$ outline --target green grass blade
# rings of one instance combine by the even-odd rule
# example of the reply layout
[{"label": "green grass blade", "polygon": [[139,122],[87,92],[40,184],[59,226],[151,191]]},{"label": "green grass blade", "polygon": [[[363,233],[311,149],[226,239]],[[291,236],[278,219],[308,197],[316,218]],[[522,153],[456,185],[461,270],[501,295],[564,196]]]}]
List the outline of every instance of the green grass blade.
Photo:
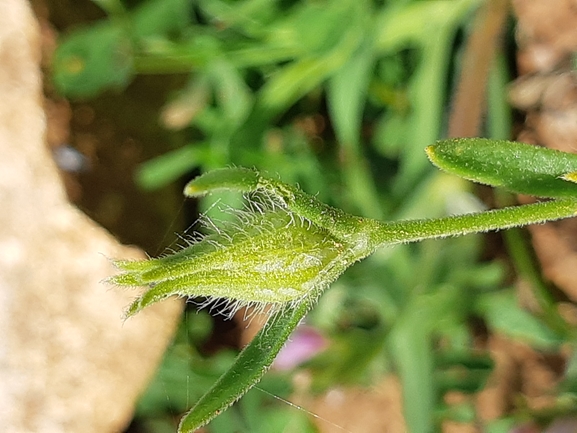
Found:
[{"label": "green grass blade", "polygon": [[202,163],[206,153],[205,146],[198,144],[185,146],[157,157],[140,165],[135,176],[135,180],[138,185],[145,190],[154,190],[166,186]]},{"label": "green grass blade", "polygon": [[363,114],[370,78],[373,71],[375,60],[375,51],[372,41],[365,41],[346,64],[329,80],[327,92],[329,110],[337,138],[345,156],[342,161],[345,183],[348,193],[349,199],[364,216],[379,218],[383,215],[378,193],[370,174],[369,164],[362,154],[360,139]]},{"label": "green grass blade", "polygon": [[430,335],[426,325],[419,323],[420,318],[414,309],[410,309],[405,316],[390,335],[389,346],[396,363],[403,388],[404,413],[408,428],[411,433],[428,433],[433,431],[433,405],[435,394],[433,379],[433,362],[429,339]]}]

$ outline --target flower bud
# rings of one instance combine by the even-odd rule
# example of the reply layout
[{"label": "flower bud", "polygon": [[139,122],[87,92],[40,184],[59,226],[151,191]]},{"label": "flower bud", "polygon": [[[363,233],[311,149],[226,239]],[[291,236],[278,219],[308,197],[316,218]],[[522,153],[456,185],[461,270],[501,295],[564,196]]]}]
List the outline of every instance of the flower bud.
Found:
[{"label": "flower bud", "polygon": [[[247,210],[235,212],[235,221],[222,223],[219,228],[214,224],[213,232],[197,239],[186,248],[172,255],[144,261],[114,261],[115,265],[124,272],[110,278],[109,282],[121,286],[147,286],[147,290],[128,308],[126,315],[131,316],[146,306],[172,295],[191,297],[207,297],[208,303],[221,299],[227,300],[225,309],[232,313],[242,306],[253,305],[261,308],[270,303],[274,308],[289,303],[297,303],[307,296],[318,296],[351,262],[346,259],[347,249],[342,242],[327,230],[270,201],[252,202]],[[343,258],[347,263],[344,267]]]}]

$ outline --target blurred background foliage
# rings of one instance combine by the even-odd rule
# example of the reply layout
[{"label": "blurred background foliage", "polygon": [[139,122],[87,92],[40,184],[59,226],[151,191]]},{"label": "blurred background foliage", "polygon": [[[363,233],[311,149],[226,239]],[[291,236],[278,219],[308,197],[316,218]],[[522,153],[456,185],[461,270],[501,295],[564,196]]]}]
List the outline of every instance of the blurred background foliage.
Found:
[{"label": "blurred background foliage", "polygon": [[[336,1],[278,0],[93,0],[107,15],[84,25],[68,28],[62,34],[52,61],[54,86],[70,100],[87,101],[103,93],[121,92],[139,75],[152,74],[178,77],[161,110],[140,121],[143,128],[157,121],[176,137],[161,155],[143,162],[134,173],[136,184],[146,192],[179,185],[193,174],[230,165],[255,167],[301,187],[327,203],[361,215],[386,220],[433,217],[482,209],[484,204],[472,194],[469,183],[439,173],[428,164],[423,148],[447,134],[451,96],[456,87],[467,36],[474,30],[474,17],[483,0],[340,0]],[[479,423],[472,399],[465,399],[457,405],[448,405],[443,397],[450,391],[469,395],[483,388],[494,366],[484,341],[491,333],[501,333],[545,351],[555,350],[568,340],[569,331],[552,309],[538,317],[519,306],[513,286],[515,271],[499,237],[469,237],[386,248],[353,268],[326,293],[306,321],[327,339],[326,349],[301,367],[312,375],[311,392],[317,393],[338,385],[375,383],[385,374],[396,372],[402,383],[406,425],[412,433],[436,431],[445,419]],[[217,379],[234,357],[234,343],[214,351],[215,322],[203,313],[186,314],[176,339],[139,406],[130,432],[162,433],[174,430],[178,418]],[[272,371],[261,384],[208,426],[210,432],[295,432],[318,431],[307,414],[272,398],[270,394],[286,398],[294,391],[291,371]],[[505,96],[515,54],[498,47],[487,84],[486,120],[480,133],[491,138],[511,138],[512,122]],[[507,431],[520,415],[513,408],[508,416],[487,426],[493,432]],[[240,198],[222,196],[219,201],[234,205]],[[511,32],[506,29],[503,47],[512,42]],[[516,245],[526,252],[523,238],[517,234]]]}]

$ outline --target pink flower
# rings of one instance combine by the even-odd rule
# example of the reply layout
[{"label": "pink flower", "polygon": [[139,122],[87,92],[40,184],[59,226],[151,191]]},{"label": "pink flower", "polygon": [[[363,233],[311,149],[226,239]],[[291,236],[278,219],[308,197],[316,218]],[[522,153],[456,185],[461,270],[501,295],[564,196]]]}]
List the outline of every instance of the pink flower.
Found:
[{"label": "pink flower", "polygon": [[291,338],[281,350],[278,355],[273,364],[273,368],[280,370],[290,370],[307,361],[326,348],[328,344],[326,338],[321,335],[314,327],[306,326],[299,326],[293,334]]}]

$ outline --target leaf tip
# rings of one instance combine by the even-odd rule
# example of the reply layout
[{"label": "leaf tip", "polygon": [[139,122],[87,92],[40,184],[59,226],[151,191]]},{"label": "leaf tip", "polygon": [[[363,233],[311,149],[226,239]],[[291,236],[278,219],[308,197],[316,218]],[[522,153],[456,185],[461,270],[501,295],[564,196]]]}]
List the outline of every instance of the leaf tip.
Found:
[{"label": "leaf tip", "polygon": [[437,161],[438,161],[437,155],[435,149],[436,151],[436,145],[432,144],[434,145],[430,145],[425,148],[425,152],[428,158],[434,165],[438,165]]},{"label": "leaf tip", "polygon": [[561,180],[562,179],[569,182],[576,183],[577,183],[577,171],[573,171],[565,174],[561,176]]},{"label": "leaf tip", "polygon": [[234,167],[232,168],[226,168],[210,171],[199,176],[188,183],[184,189],[184,195],[188,197],[198,197],[216,190],[236,190],[242,192],[248,192],[253,191],[258,188],[258,184],[260,176],[255,170],[241,167]]},{"label": "leaf tip", "polygon": [[126,320],[130,318],[140,311],[142,309],[141,302],[141,297],[140,297],[136,299],[127,307],[123,314],[123,319]]},{"label": "leaf tip", "polygon": [[208,191],[202,188],[199,188],[195,183],[194,185],[194,180],[188,183],[185,187],[183,194],[187,197],[198,197],[206,194]]}]

